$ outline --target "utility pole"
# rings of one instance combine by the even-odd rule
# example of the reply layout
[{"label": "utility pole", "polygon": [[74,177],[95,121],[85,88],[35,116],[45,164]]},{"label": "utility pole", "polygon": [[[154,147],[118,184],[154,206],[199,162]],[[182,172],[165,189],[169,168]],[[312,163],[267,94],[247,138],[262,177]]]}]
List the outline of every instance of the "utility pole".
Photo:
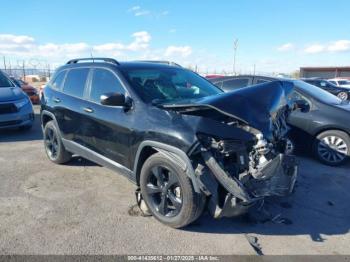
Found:
[{"label": "utility pole", "polygon": [[236,54],[238,46],[238,38],[234,39],[233,47],[234,49],[233,66],[233,74],[236,75]]},{"label": "utility pole", "polygon": [[4,55],[3,58],[4,69],[6,72],[6,59]]}]

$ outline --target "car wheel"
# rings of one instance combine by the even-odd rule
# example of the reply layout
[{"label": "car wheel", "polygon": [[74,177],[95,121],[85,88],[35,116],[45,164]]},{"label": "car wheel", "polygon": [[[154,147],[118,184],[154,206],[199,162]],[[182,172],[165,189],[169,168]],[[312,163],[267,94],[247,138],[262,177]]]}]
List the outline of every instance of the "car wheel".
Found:
[{"label": "car wheel", "polygon": [[331,131],[326,131],[322,133],[317,136],[315,141],[314,148],[315,153],[319,160],[327,165],[336,166],[340,165],[347,161],[350,154],[350,139],[349,135],[344,132],[335,130],[329,130]]},{"label": "car wheel", "polygon": [[64,145],[63,145],[58,131],[54,122],[55,121],[50,121],[45,125],[44,130],[44,141],[45,151],[49,159],[53,162],[58,164],[62,164],[69,161],[71,158],[71,154],[65,150]]},{"label": "car wheel", "polygon": [[142,195],[149,210],[156,219],[165,224],[174,228],[181,228],[191,223],[201,215],[205,201],[205,197],[201,194],[196,193],[193,188],[191,181],[183,169],[161,153],[156,153],[148,158],[143,165],[140,176],[140,186]]},{"label": "car wheel", "polygon": [[337,94],[337,97],[341,99],[342,100],[347,100],[348,98],[348,93],[344,92],[341,92]]}]

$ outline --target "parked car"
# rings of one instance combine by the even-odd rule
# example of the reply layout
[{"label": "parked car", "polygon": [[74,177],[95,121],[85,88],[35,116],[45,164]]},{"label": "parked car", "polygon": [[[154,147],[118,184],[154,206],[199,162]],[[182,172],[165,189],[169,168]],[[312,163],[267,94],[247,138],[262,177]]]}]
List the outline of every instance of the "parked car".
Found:
[{"label": "parked car", "polygon": [[321,79],[303,78],[302,80],[308,83],[316,86],[321,88],[330,93],[337,96],[338,97],[342,100],[350,100],[350,89],[344,87],[338,86],[329,81]]},{"label": "parked car", "polygon": [[337,86],[342,87],[350,88],[350,80],[345,78],[335,78],[331,79],[328,79],[329,82]]},{"label": "parked car", "polygon": [[[269,99],[263,100],[254,98],[250,99],[251,90],[225,94],[204,78],[193,72],[176,65],[150,62],[121,62],[108,58],[96,58],[90,63],[91,59],[74,59],[58,69],[43,91],[42,97],[41,114],[45,151],[52,162],[60,164],[70,160],[73,153],[123,174],[138,186],[138,202],[141,208],[145,204],[151,214],[164,224],[177,228],[185,226],[196,220],[206,206],[214,217],[231,216],[242,214],[258,201],[267,196],[275,195],[284,196],[292,191],[297,174],[297,166],[294,156],[286,154],[286,143],[285,139],[286,127],[284,118],[291,110],[293,105],[286,99],[286,95],[291,93],[292,86],[282,82],[273,83],[255,91],[269,94]],[[269,112],[272,108],[279,113],[270,116]]]},{"label": "parked car", "polygon": [[26,82],[23,81],[23,80],[12,77],[9,78],[14,82],[15,85],[19,87],[28,95],[30,99],[33,104],[39,104],[40,101],[39,94],[38,90],[34,87],[30,85]]},{"label": "parked car", "polygon": [[[340,165],[347,161],[350,155],[350,105],[348,101],[344,101],[322,89],[299,80],[287,80],[294,84],[294,95],[298,102],[305,109],[293,111],[287,122],[292,126],[289,136],[298,145],[305,146],[313,151],[316,157],[322,162],[326,164],[335,166]],[[266,83],[273,81],[280,81],[281,79],[277,78],[261,76],[243,75],[245,76],[229,77],[218,79],[213,79],[212,82],[225,90],[226,92],[249,86]]]},{"label": "parked car", "polygon": [[34,120],[34,114],[32,104],[27,95],[8,78],[4,73],[0,71],[0,129],[11,128],[30,129]]}]

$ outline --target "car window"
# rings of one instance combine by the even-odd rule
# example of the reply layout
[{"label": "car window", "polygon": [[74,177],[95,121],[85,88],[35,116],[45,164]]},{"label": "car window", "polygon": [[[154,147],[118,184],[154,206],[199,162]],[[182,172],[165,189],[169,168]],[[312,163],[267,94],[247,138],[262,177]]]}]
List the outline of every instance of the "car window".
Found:
[{"label": "car window", "polygon": [[192,71],[181,68],[173,67],[161,67],[155,68],[121,69],[121,71],[133,89],[144,101],[158,104],[165,103],[176,103],[204,97],[221,93],[223,92],[210,82]]},{"label": "car window", "polygon": [[96,102],[96,103],[100,103],[100,97],[102,94],[111,93],[120,93],[125,94],[125,91],[120,82],[118,78],[110,71],[103,69],[94,69],[92,78],[90,96],[90,100]]},{"label": "car window", "polygon": [[322,81],[321,80],[319,86],[322,87],[327,87],[328,86],[327,83],[328,82]]},{"label": "car window", "polygon": [[342,100],[328,92],[324,90],[323,89],[313,85],[311,85],[303,81],[295,81],[295,85],[298,89],[302,90],[302,92],[307,94],[313,98],[324,103],[331,104],[341,104]]},{"label": "car window", "polygon": [[14,85],[1,71],[0,73],[0,88],[3,87],[13,87]]},{"label": "car window", "polygon": [[76,69],[71,69],[67,74],[64,85],[64,92],[70,95],[78,97],[83,97],[84,91],[85,86],[89,70],[88,68],[80,68]]},{"label": "car window", "polygon": [[259,78],[256,82],[256,84],[260,84],[268,82],[270,82],[270,80],[260,79]]},{"label": "car window", "polygon": [[331,83],[336,85],[337,84],[336,81],[328,81]]},{"label": "car window", "polygon": [[234,79],[228,80],[223,82],[223,88],[226,90],[233,90],[239,88],[240,88],[248,86],[249,82],[249,79],[245,78],[237,78],[239,79]]},{"label": "car window", "polygon": [[218,81],[220,82],[214,82],[214,86],[215,85],[220,88],[223,86],[223,81]]},{"label": "car window", "polygon": [[66,73],[66,71],[63,71],[59,73],[54,79],[51,85],[52,88],[57,89],[61,89]]}]

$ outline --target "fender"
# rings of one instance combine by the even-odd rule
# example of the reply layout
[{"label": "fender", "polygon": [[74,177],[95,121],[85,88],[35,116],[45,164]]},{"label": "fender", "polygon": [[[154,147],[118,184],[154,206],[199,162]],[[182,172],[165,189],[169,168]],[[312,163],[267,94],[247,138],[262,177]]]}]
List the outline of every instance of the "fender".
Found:
[{"label": "fender", "polygon": [[41,124],[42,130],[44,130],[43,123],[43,117],[44,115],[48,116],[52,119],[53,119],[54,122],[57,128],[59,133],[60,133],[60,131],[57,120],[55,116],[52,112],[46,110],[42,110],[41,115]]},{"label": "fender", "polygon": [[200,193],[201,183],[197,178],[194,171],[193,167],[189,158],[185,152],[173,146],[159,142],[148,140],[144,140],[139,146],[136,154],[133,171],[136,175],[139,158],[142,151],[146,146],[152,147],[152,148],[161,153],[176,165],[180,166],[181,169],[185,171],[189,178],[191,179],[195,192]]}]

